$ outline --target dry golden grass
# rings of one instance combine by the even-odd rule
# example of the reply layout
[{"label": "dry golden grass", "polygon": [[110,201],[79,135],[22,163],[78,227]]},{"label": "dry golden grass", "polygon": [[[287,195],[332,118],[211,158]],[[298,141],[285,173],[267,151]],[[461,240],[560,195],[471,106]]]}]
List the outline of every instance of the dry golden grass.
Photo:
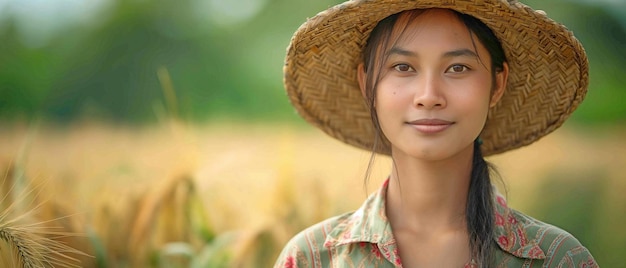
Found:
[{"label": "dry golden grass", "polygon": [[[200,126],[169,122],[155,127],[135,128],[86,123],[64,128],[48,126],[34,127],[16,124],[0,128],[0,168],[19,159],[19,165],[34,184],[41,185],[41,193],[56,209],[46,209],[38,215],[47,219],[57,218],[65,232],[86,234],[82,240],[65,243],[94,256],[87,259],[80,257],[82,267],[198,267],[209,265],[227,265],[231,267],[264,267],[270,265],[287,239],[306,226],[330,216],[357,208],[366,196],[377,188],[387,175],[390,159],[379,157],[369,183],[363,181],[370,154],[340,143],[310,128],[294,128],[287,125],[222,123]],[[510,203],[523,211],[529,208],[540,181],[556,170],[566,170],[575,174],[603,170],[611,185],[607,201],[623,200],[620,189],[625,189],[626,175],[621,171],[626,161],[626,129],[614,128],[579,134],[572,128],[564,128],[532,145],[491,159],[498,167],[507,185]]]},{"label": "dry golden grass", "polygon": [[27,178],[23,177],[20,171],[12,166],[7,168],[5,175],[0,177],[0,267],[80,267],[81,261],[91,257],[76,248],[86,248],[88,245],[78,243],[83,239],[78,237],[79,233],[67,232],[70,229],[74,231],[78,228],[67,228],[73,223],[69,217],[60,215],[61,208],[53,201],[41,199],[41,186],[32,184]]}]

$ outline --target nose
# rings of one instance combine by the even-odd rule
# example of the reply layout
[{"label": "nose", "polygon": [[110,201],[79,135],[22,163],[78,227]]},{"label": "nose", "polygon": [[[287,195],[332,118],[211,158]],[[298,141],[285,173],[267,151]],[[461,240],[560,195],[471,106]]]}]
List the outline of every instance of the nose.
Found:
[{"label": "nose", "polygon": [[413,102],[414,106],[420,109],[425,109],[444,108],[446,105],[446,100],[441,87],[441,79],[436,75],[424,74],[419,77],[415,85],[415,93]]}]

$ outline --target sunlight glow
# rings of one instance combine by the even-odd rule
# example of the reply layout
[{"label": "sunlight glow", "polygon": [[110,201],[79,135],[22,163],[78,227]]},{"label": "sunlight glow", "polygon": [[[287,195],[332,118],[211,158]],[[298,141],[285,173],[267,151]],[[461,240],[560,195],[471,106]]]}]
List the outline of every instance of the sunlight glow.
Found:
[{"label": "sunlight glow", "polygon": [[255,17],[263,8],[266,4],[268,0],[239,0],[235,1],[213,0],[195,0],[194,3],[199,14],[197,14],[209,20],[213,23],[220,26],[229,26],[247,21]]},{"label": "sunlight glow", "polygon": [[22,36],[22,41],[27,45],[33,47],[37,47],[45,44],[49,38],[53,36],[58,30],[62,30],[66,26],[72,24],[82,24],[91,22],[104,5],[111,1],[103,0],[57,0],[53,1],[45,0],[0,0],[0,17],[6,17],[10,16],[14,17],[19,31]]}]

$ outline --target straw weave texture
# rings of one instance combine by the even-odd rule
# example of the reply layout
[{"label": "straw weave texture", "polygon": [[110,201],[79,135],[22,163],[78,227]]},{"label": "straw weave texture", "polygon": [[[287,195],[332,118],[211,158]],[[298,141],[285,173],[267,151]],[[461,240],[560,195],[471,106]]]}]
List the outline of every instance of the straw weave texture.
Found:
[{"label": "straw weave texture", "polygon": [[[361,60],[361,54],[370,32],[381,19],[404,10],[435,7],[452,9],[478,18],[491,28],[502,43],[510,69],[506,91],[500,102],[490,110],[486,125],[481,135],[484,141],[482,148],[484,155],[493,155],[529,144],[558,128],[578,106],[586,94],[588,83],[588,63],[584,49],[570,31],[544,14],[515,1],[493,0],[380,0],[353,0],[331,8],[306,21],[295,33],[288,48],[284,71],[284,83],[291,102],[302,117],[331,136],[349,144],[372,151],[375,133],[368,111],[356,80],[356,69]],[[376,150],[383,154],[390,154],[388,145]]]}]

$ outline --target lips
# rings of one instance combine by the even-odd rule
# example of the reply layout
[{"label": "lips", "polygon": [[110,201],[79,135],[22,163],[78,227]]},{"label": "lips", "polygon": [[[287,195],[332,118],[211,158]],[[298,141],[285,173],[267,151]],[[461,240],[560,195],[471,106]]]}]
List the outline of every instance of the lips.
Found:
[{"label": "lips", "polygon": [[420,120],[416,120],[409,122],[408,123],[412,125],[448,125],[453,124],[453,122],[440,119],[418,119]]},{"label": "lips", "polygon": [[421,119],[408,122],[406,123],[408,124],[420,132],[427,134],[431,134],[438,133],[443,131],[455,123],[450,121],[439,119]]}]

